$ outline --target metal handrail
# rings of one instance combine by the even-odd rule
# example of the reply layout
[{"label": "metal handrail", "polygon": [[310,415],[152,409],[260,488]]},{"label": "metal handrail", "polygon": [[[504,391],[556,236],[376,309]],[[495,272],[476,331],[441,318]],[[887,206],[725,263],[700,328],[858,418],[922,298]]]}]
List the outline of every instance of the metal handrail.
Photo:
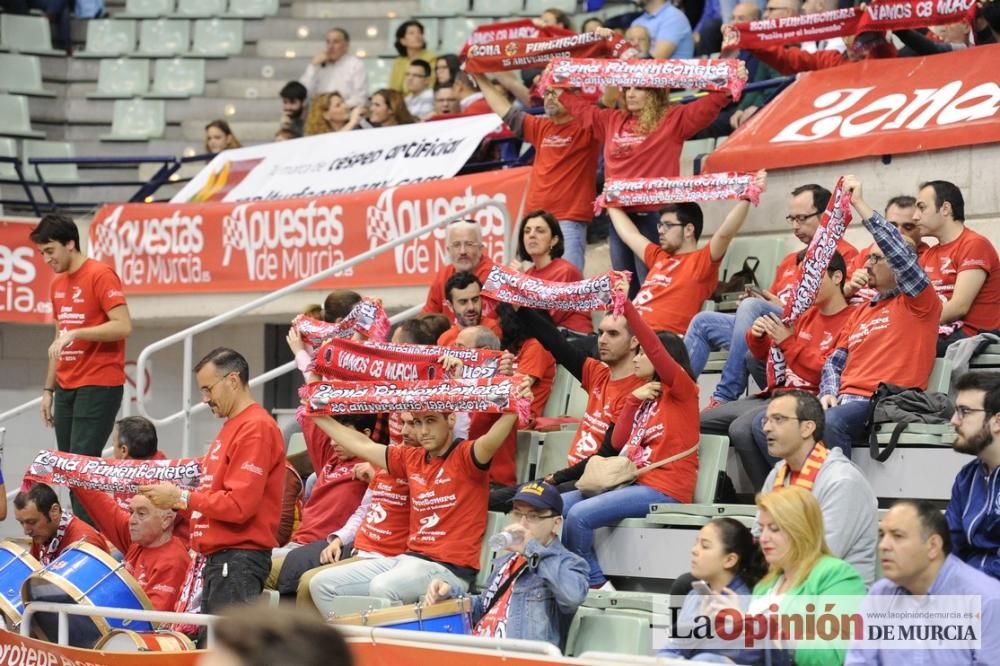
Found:
[{"label": "metal handrail", "polygon": [[69,627],[68,619],[70,615],[165,623],[188,624],[207,627],[206,647],[211,648],[214,642],[213,624],[218,620],[217,616],[205,614],[169,612],[165,611],[139,610],[111,607],[80,605],[39,601],[32,601],[25,606],[20,627],[20,634],[25,637],[30,637],[33,616],[37,613],[56,613],[58,617],[58,628],[57,645],[68,645]]},{"label": "metal handrail", "polygon": [[544,641],[506,638],[501,639],[461,634],[454,634],[397,629],[389,627],[374,627],[333,624],[338,632],[351,643],[353,639],[363,639],[374,644],[389,644],[396,643],[432,645],[474,649],[480,651],[494,651],[514,656],[537,655],[560,658],[564,656],[555,644]]},{"label": "metal handrail", "polygon": [[[158,426],[183,418],[182,456],[189,456],[191,416],[207,408],[205,403],[191,404],[192,390],[189,378],[193,368],[193,336],[213,328],[318,282],[328,279],[345,270],[457,220],[466,218],[470,213],[486,208],[496,208],[502,216],[504,233],[504,262],[512,255],[512,228],[510,214],[505,204],[498,200],[490,199],[467,208],[459,212],[419,228],[318,273],[183,330],[149,345],[141,351],[136,361],[136,391],[138,412]],[[182,409],[166,417],[158,418],[149,414],[145,401],[145,374],[148,362],[153,353],[179,343],[183,343],[182,388]],[[291,362],[267,372],[268,379],[279,376],[294,369],[295,363]],[[251,387],[262,382],[256,377],[256,383],[252,380]]]}]

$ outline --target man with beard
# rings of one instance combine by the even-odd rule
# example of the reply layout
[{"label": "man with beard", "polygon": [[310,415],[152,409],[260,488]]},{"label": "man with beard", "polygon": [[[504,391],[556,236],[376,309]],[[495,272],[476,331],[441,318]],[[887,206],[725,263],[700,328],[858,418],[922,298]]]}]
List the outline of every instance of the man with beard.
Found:
[{"label": "man with beard", "polygon": [[446,299],[455,322],[453,326],[442,334],[437,341],[438,346],[450,346],[454,344],[460,332],[466,328],[482,326],[492,330],[499,338],[500,334],[499,325],[495,319],[483,316],[483,303],[481,296],[482,281],[475,274],[467,272],[460,272],[452,275],[446,283],[445,288]]},{"label": "man with beard", "polygon": [[951,421],[956,430],[953,450],[977,457],[961,469],[955,480],[946,513],[954,553],[968,564],[995,578],[1000,578],[1000,488],[998,484],[1000,459],[1000,372],[971,372],[962,376],[956,383],[955,411]]}]

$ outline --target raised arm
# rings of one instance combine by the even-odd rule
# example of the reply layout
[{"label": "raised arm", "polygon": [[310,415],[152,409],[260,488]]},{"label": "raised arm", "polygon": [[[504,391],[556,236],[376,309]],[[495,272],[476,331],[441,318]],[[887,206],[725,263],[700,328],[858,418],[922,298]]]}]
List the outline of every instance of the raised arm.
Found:
[{"label": "raised arm", "polygon": [[320,415],[311,416],[316,425],[353,456],[364,460],[381,469],[387,469],[386,446],[376,443],[362,433],[340,423],[330,416]]},{"label": "raised arm", "polygon": [[579,381],[583,382],[583,367],[587,356],[569,344],[550,320],[547,315],[531,309],[522,307],[516,313],[525,326],[545,349],[553,356],[557,363],[561,365]]},{"label": "raised arm", "polygon": [[694,383],[677,362],[666,350],[656,334],[642,318],[631,302],[626,301],[624,313],[627,321],[640,346],[652,364],[665,390],[671,390],[676,382],[680,384],[682,375],[687,378],[687,384]]},{"label": "raised arm", "polygon": [[502,118],[511,110],[512,105],[501,92],[485,74],[477,73],[472,75],[490,108],[498,115]]},{"label": "raised arm", "polygon": [[[718,229],[712,236],[709,243],[712,261],[718,261],[723,258],[733,239],[737,236],[745,222],[750,208],[750,199],[744,199],[737,202]],[[762,192],[766,189],[767,179],[767,173],[764,169],[755,174],[755,184]]]},{"label": "raised arm", "polygon": [[607,211],[617,233],[620,239],[631,249],[633,253],[639,257],[643,257],[648,246],[652,244],[649,239],[642,235],[627,214],[622,210],[618,208],[608,208]]},{"label": "raised arm", "polygon": [[517,415],[513,413],[505,413],[497,420],[486,433],[475,440],[472,451],[476,461],[484,465],[490,462],[517,423]]}]

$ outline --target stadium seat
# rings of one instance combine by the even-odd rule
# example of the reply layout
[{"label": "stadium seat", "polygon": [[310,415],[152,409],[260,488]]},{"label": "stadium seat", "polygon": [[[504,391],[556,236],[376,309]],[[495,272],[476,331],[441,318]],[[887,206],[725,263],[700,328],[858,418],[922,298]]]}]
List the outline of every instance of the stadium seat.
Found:
[{"label": "stadium seat", "polygon": [[570,447],[576,435],[575,430],[560,430],[546,433],[538,458],[538,464],[534,477],[540,478],[566,467]]},{"label": "stadium seat", "polygon": [[136,47],[136,21],[117,19],[94,19],[87,21],[86,40],[84,50],[76,53],[75,57],[91,58],[121,56],[134,52]]},{"label": "stadium seat", "polygon": [[27,54],[46,55],[65,55],[64,51],[53,49],[49,22],[45,17],[33,15],[19,15],[7,13],[0,16],[0,50],[8,50]]},{"label": "stadium seat", "polygon": [[570,392],[567,404],[566,415],[581,418],[585,412],[589,396],[580,383],[575,378],[571,378]]},{"label": "stadium seat", "polygon": [[212,18],[194,21],[194,34],[191,55],[210,58],[221,58],[242,53],[244,43],[243,24],[242,20]]},{"label": "stadium seat", "polygon": [[533,475],[531,474],[532,466],[537,464],[537,458],[539,450],[538,444],[544,437],[544,433],[539,433],[531,431],[522,430],[517,432],[516,465],[516,477],[518,483],[523,483],[533,479]]},{"label": "stadium seat", "polygon": [[388,85],[388,81],[392,65],[392,61],[384,58],[364,58],[363,61],[367,75],[369,92],[373,92]]},{"label": "stadium seat", "polygon": [[459,53],[469,36],[478,26],[489,22],[489,20],[452,17],[443,19],[440,24],[441,52],[446,53]]},{"label": "stadium seat", "polygon": [[174,12],[174,0],[126,0],[125,6],[125,10],[120,16],[130,18],[155,18],[168,16]]},{"label": "stadium seat", "polygon": [[549,397],[543,410],[543,416],[548,417],[556,417],[568,414],[566,410],[572,384],[577,381],[563,366],[557,366],[552,385],[551,391]]},{"label": "stadium seat", "polygon": [[[36,166],[30,163],[30,158],[69,158],[76,157],[75,146],[71,142],[36,140],[24,140],[22,148],[22,167],[26,178],[34,181],[37,177]],[[38,165],[38,171],[46,182],[75,182],[80,180],[77,164],[52,164],[50,165]]]},{"label": "stadium seat", "polygon": [[19,95],[0,94],[0,136],[30,138],[45,138],[44,132],[33,130],[31,124],[27,97]]},{"label": "stadium seat", "polygon": [[651,641],[651,632],[650,619],[641,615],[614,614],[589,608],[581,607],[572,622],[566,649],[567,656],[578,656],[589,651],[623,654],[644,655],[650,651]]},{"label": "stadium seat", "polygon": [[227,15],[243,18],[262,18],[277,15],[279,7],[279,0],[230,0],[229,7]]},{"label": "stadium seat", "polygon": [[111,134],[101,136],[101,140],[108,141],[144,141],[154,138],[162,137],[165,130],[165,105],[164,101],[132,99],[115,101],[114,105]]},{"label": "stadium seat", "polygon": [[711,152],[715,145],[715,140],[711,138],[707,139],[698,139],[685,141],[682,148],[681,159],[692,159],[696,156]]},{"label": "stadium seat", "polygon": [[460,16],[465,14],[469,11],[470,5],[470,0],[419,0],[418,8],[416,16],[436,16],[447,17]]},{"label": "stadium seat", "polygon": [[507,522],[507,518],[505,514],[499,512],[489,511],[487,517],[487,523],[482,543],[481,550],[480,569],[474,582],[474,586],[476,590],[482,589],[486,582],[490,574],[493,560],[496,553],[489,548],[488,541],[495,534],[503,530]]},{"label": "stadium seat", "polygon": [[[568,14],[573,14],[577,12],[577,0],[525,0],[525,5],[524,12],[528,15],[538,17],[547,9],[559,9]],[[578,29],[581,26],[577,25]]]},{"label": "stadium seat", "polygon": [[390,599],[379,597],[347,595],[339,595],[331,600],[331,616],[341,616],[354,614],[379,609],[387,608],[393,605]]},{"label": "stadium seat", "polygon": [[501,17],[508,18],[514,15],[522,14],[524,7],[523,0],[473,0],[471,14],[479,16]]},{"label": "stadium seat", "polygon": [[155,62],[153,87],[146,97],[153,98],[186,98],[204,94],[205,86],[205,59],[189,59],[175,58],[173,59],[162,59]]},{"label": "stadium seat", "polygon": [[149,61],[144,59],[133,59],[120,58],[100,60],[97,88],[96,92],[87,94],[88,99],[122,99],[144,95],[149,90]]},{"label": "stadium seat", "polygon": [[[720,280],[723,281],[740,270],[746,260],[750,257],[756,257],[758,261],[755,273],[760,286],[766,288],[772,283],[777,266],[785,254],[785,242],[783,238],[767,237],[739,236],[732,241],[720,267]],[[718,303],[715,310],[722,312],[734,312],[738,306],[739,300],[731,300]]]},{"label": "stadium seat", "polygon": [[290,457],[307,451],[307,448],[304,434],[301,432],[296,432],[290,436],[287,444],[285,456]]},{"label": "stadium seat", "polygon": [[[12,138],[0,137],[0,158],[8,158],[17,159],[17,148],[15,139]],[[14,163],[5,160],[0,162],[0,180],[17,180],[18,178]]]},{"label": "stadium seat", "polygon": [[991,344],[986,347],[983,352],[973,357],[970,361],[970,369],[988,369],[1000,367],[1000,344]]},{"label": "stadium seat", "polygon": [[176,10],[173,16],[177,18],[186,18],[191,19],[217,17],[224,14],[226,9],[226,0],[178,0]]},{"label": "stadium seat", "polygon": [[178,55],[188,51],[190,44],[190,21],[160,18],[156,19],[142,20],[140,28],[138,54],[144,56],[161,57]]},{"label": "stadium seat", "polygon": [[55,93],[44,89],[42,85],[41,67],[39,57],[19,54],[0,54],[0,92],[45,97],[55,97]]}]

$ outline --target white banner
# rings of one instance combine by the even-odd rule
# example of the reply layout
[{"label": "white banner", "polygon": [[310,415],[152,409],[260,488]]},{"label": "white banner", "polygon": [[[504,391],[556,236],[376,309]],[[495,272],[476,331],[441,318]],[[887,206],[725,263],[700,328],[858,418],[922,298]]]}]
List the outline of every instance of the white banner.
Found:
[{"label": "white banner", "polygon": [[171,203],[222,201],[229,202],[273,200],[349,193],[453,177],[464,164],[485,136],[499,127],[501,120],[494,113],[440,121],[327,134],[225,151],[219,154],[172,199]]}]

